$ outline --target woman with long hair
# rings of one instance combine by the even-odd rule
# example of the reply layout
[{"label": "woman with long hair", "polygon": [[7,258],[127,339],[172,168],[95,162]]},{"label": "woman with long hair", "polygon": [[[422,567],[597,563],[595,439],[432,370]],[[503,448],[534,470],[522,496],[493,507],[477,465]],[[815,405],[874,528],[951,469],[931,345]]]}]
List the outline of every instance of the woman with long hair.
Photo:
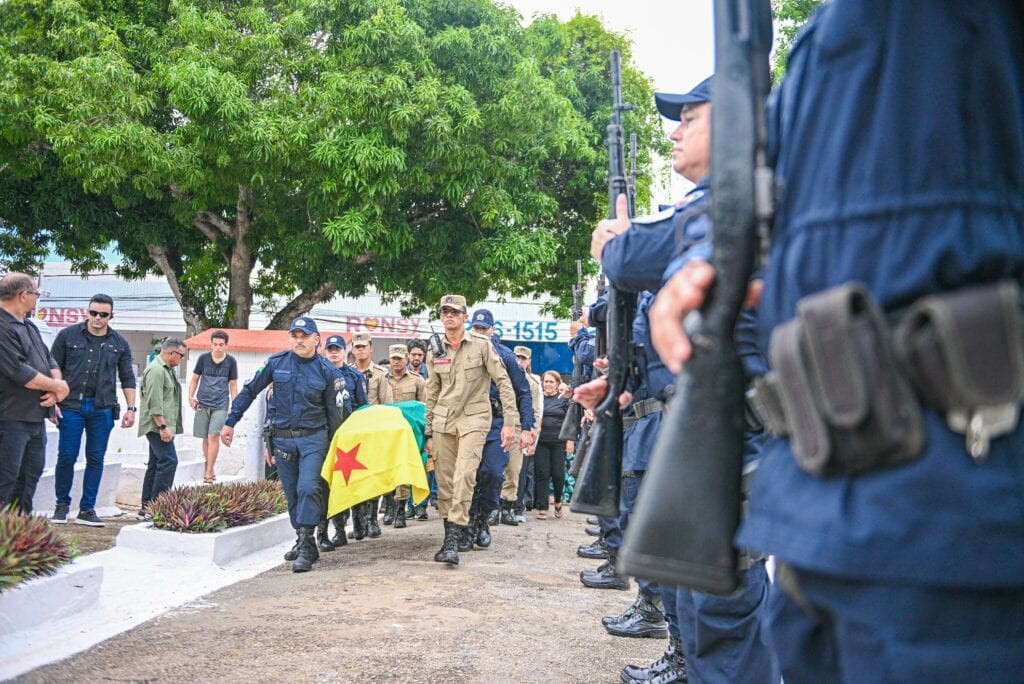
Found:
[{"label": "woman with long hair", "polygon": [[537,519],[546,520],[549,503],[549,487],[553,485],[554,508],[555,516],[561,518],[563,514],[563,505],[562,498],[565,481],[565,467],[566,455],[573,453],[574,442],[558,439],[569,405],[569,400],[564,394],[565,386],[557,371],[549,370],[544,373],[542,382],[543,396],[543,408],[540,433],[534,457],[536,484],[534,507],[538,512]]}]

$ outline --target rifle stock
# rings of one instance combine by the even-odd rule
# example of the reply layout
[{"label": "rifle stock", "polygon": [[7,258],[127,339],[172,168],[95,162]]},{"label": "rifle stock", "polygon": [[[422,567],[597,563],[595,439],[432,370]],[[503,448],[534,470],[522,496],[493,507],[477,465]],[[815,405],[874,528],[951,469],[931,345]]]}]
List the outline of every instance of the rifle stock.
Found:
[{"label": "rifle stock", "polygon": [[744,393],[747,383],[734,345],[734,331],[753,267],[757,236],[754,223],[764,213],[755,200],[757,185],[765,178],[763,105],[768,86],[767,54],[771,36],[771,18],[768,0],[715,0],[716,75],[712,84],[714,111],[712,122],[712,214],[714,229],[716,280],[704,307],[696,330],[691,331],[694,353],[677,382],[618,559],[620,572],[712,593],[731,593],[738,585],[737,553],[732,541],[740,521],[744,436]]}]

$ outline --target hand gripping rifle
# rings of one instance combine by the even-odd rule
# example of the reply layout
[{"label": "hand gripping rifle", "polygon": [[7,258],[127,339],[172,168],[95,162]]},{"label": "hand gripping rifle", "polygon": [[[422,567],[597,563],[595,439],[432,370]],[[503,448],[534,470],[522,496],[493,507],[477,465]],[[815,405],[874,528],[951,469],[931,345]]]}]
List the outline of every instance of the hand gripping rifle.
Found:
[{"label": "hand gripping rifle", "polygon": [[[617,399],[625,388],[632,365],[631,327],[635,309],[635,294],[620,291],[609,285],[607,314],[608,394],[595,410],[595,420],[590,433],[590,450],[582,467],[570,507],[572,511],[607,517],[617,517],[619,513],[619,497],[623,442],[623,415]],[[625,165],[622,124],[622,113],[634,107],[622,103],[620,53],[614,49],[611,54],[611,80],[614,100],[610,123],[607,129],[607,144],[609,156],[609,217],[614,219],[617,195],[630,193]]]},{"label": "hand gripping rifle", "polygon": [[[581,406],[573,400],[569,406],[559,434],[559,440],[576,441],[580,427],[581,419]],[[581,260],[577,260],[577,281],[573,289],[573,304],[571,315],[574,321],[581,320],[583,313],[583,289],[582,266]],[[584,381],[583,364],[578,360],[578,355],[574,352],[574,364],[572,382],[573,388],[579,387]]]},{"label": "hand gripping rifle", "polygon": [[764,102],[769,88],[768,53],[771,41],[770,0],[715,0],[716,75],[713,81],[712,158],[712,210],[716,280],[691,336],[694,352],[677,382],[618,561],[622,573],[712,593],[729,593],[738,586],[739,576],[733,538],[740,521],[744,433],[744,397],[746,382],[734,344],[734,331],[753,267],[758,237],[755,223],[767,223],[771,214],[771,175],[766,166]]}]

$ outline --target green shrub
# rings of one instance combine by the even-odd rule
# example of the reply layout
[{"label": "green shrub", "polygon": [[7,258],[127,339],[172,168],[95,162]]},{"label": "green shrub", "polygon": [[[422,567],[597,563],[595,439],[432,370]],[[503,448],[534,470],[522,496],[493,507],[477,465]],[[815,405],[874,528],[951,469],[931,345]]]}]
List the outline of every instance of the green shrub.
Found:
[{"label": "green shrub", "polygon": [[70,562],[76,554],[75,546],[58,534],[47,519],[20,513],[11,508],[0,509],[0,593],[27,579],[55,573],[59,567]]},{"label": "green shrub", "polygon": [[229,528],[250,524],[288,510],[280,483],[275,481],[252,482],[184,487],[176,487],[162,494],[149,504],[148,511],[152,514],[154,526],[163,530],[194,533],[215,532]]}]

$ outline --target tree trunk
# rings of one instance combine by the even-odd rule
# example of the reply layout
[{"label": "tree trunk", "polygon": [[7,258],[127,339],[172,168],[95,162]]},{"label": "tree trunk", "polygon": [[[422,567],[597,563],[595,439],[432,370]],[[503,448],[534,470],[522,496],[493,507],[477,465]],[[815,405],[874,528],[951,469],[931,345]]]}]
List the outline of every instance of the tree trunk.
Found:
[{"label": "tree trunk", "polygon": [[190,337],[196,335],[205,328],[206,312],[186,293],[182,291],[180,279],[181,266],[176,254],[169,251],[165,245],[147,245],[147,251],[166,279],[172,292],[179,303],[186,326],[186,336]]},{"label": "tree trunk", "polygon": [[229,288],[228,292],[230,327],[246,329],[249,325],[253,297],[250,276],[255,263],[252,250],[245,240],[252,223],[252,211],[253,198],[251,190],[244,186],[240,186],[236,210],[236,217],[231,233],[233,242],[229,264]]},{"label": "tree trunk", "polygon": [[274,316],[267,326],[267,330],[286,330],[294,318],[306,314],[315,305],[331,297],[336,291],[336,286],[329,282],[324,284],[312,293],[301,293],[294,298],[279,311]]}]

